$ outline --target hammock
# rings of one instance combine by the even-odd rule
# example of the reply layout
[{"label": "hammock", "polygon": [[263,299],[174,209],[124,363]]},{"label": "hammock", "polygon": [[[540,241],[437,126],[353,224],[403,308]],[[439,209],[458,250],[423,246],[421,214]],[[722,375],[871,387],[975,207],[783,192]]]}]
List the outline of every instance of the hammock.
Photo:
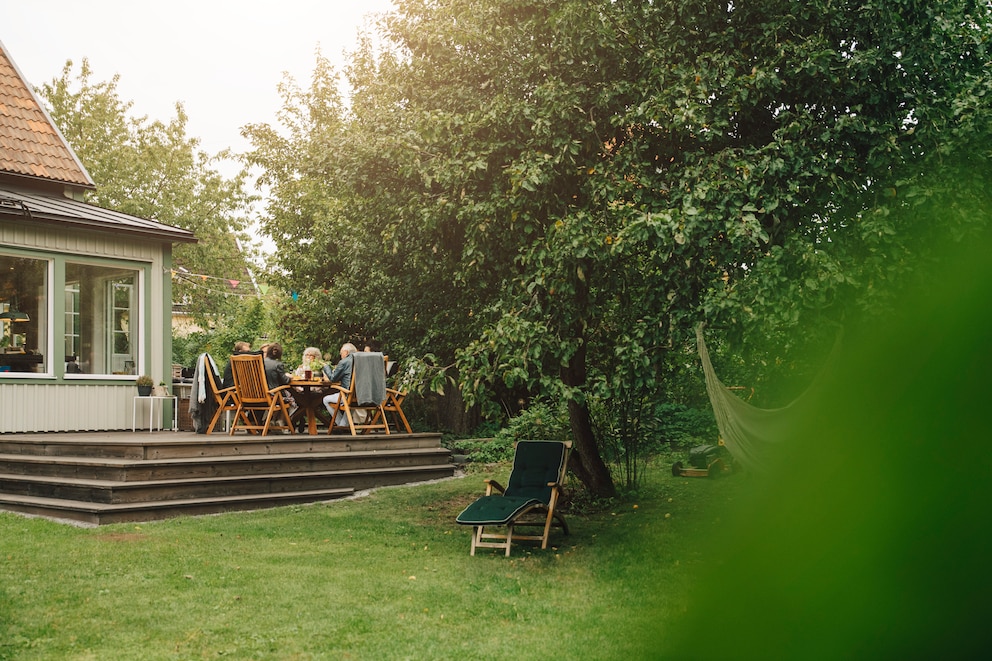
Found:
[{"label": "hammock", "polygon": [[[822,379],[822,372],[807,390],[796,399],[782,408],[764,409],[753,406],[738,397],[733,390],[722,383],[717,376],[710,361],[703,334],[703,323],[696,325],[697,348],[700,356],[705,376],[706,386],[722,441],[737,463],[748,470],[760,473],[768,472],[779,446],[792,440],[798,422],[809,414],[813,392]],[[839,336],[831,357],[837,352],[840,342]]]}]

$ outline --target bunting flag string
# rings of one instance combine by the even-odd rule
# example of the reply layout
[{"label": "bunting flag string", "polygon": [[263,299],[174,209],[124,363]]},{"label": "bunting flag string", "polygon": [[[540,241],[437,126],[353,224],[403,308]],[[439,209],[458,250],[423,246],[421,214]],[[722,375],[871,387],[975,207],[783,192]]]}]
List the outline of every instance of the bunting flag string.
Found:
[{"label": "bunting flag string", "polygon": [[[263,296],[267,294],[270,288],[269,284],[251,282],[235,279],[188,272],[183,270],[170,269],[172,280],[180,280],[193,287],[205,290],[211,293],[237,296],[242,298]],[[298,301],[300,292],[293,290],[290,294],[294,301]],[[222,281],[229,289],[218,288]],[[247,286],[240,291],[237,289],[243,284]],[[325,288],[324,293],[328,293]]]},{"label": "bunting flag string", "polygon": [[[243,281],[235,279],[192,273],[171,269],[170,272],[173,280],[181,280],[197,288],[204,289],[212,293],[228,295],[233,295],[241,297],[254,297],[258,295],[257,289],[253,286],[251,292],[238,291],[238,287]],[[224,282],[230,289],[220,289],[213,285],[214,281],[218,283]]]}]

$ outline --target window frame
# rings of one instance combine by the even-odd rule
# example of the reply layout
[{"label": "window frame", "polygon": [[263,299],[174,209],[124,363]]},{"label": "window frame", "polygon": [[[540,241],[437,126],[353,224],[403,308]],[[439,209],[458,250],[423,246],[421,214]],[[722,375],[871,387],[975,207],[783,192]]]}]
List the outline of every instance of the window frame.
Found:
[{"label": "window frame", "polygon": [[[133,382],[138,375],[145,373],[148,345],[151,339],[150,316],[151,292],[149,288],[151,263],[139,260],[48,252],[21,248],[10,244],[0,245],[0,256],[34,259],[47,263],[44,311],[46,336],[43,347],[37,346],[38,351],[44,351],[44,372],[0,372],[0,381],[46,380],[120,382]],[[66,355],[76,355],[79,361],[82,332],[76,332],[72,322],[74,311],[67,308],[72,295],[67,288],[66,268],[69,264],[120,270],[133,273],[134,280],[130,287],[131,295],[136,298],[131,307],[131,328],[137,325],[136,333],[132,332],[129,340],[134,349],[134,374],[95,373],[69,373],[65,371]],[[111,316],[113,300],[100,313],[107,317]],[[68,352],[67,340],[74,335],[73,354]],[[107,345],[113,341],[107,332],[102,340]]]}]

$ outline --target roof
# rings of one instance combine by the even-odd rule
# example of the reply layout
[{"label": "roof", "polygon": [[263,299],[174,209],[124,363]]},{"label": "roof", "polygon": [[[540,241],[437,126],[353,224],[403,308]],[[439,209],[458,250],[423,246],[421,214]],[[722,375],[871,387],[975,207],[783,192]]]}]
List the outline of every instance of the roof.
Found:
[{"label": "roof", "polygon": [[62,135],[46,110],[9,55],[4,45],[0,41],[0,171],[13,174],[92,189],[95,185],[90,176]]},{"label": "roof", "polygon": [[62,226],[163,240],[192,243],[197,241],[193,232],[165,224],[63,197],[31,192],[0,186],[0,219],[17,219],[24,222],[57,224]]}]

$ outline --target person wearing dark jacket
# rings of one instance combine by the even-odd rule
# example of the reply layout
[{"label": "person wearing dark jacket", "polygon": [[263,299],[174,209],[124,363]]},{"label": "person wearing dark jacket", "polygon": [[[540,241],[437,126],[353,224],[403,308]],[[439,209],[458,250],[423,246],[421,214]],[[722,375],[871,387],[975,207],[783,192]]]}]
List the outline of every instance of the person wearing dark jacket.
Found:
[{"label": "person wearing dark jacket", "polygon": [[[256,351],[252,351],[250,343],[245,341],[239,341],[234,344],[233,355],[240,355],[256,353],[261,353]],[[221,384],[221,388],[228,388],[234,386],[232,368],[229,360],[224,371],[223,378]]]},{"label": "person wearing dark jacket", "polygon": [[267,346],[266,351],[263,358],[265,370],[267,385],[270,390],[279,386],[288,384],[292,377],[288,374],[282,361],[283,350],[280,343],[273,343]]}]

